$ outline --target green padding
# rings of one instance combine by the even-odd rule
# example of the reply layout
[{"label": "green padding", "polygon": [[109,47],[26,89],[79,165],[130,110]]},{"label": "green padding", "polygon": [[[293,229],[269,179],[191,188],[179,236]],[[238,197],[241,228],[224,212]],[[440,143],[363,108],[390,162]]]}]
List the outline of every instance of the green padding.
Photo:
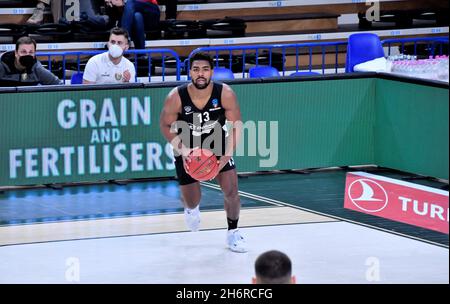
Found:
[{"label": "green padding", "polygon": [[378,165],[423,175],[448,179],[449,161],[449,91],[446,89],[382,79],[376,79],[376,98],[375,141],[375,163]]},{"label": "green padding", "polygon": [[[373,152],[374,139],[372,129],[374,121],[374,79],[353,79],[351,80],[338,80],[286,83],[282,82],[267,84],[240,85],[233,87],[239,97],[244,122],[249,120],[267,122],[267,127],[270,121],[277,121],[279,138],[277,169],[308,168],[373,163],[374,159]],[[237,162],[241,171],[254,171],[259,168],[263,170],[260,165],[260,161],[269,157],[238,157]]]}]

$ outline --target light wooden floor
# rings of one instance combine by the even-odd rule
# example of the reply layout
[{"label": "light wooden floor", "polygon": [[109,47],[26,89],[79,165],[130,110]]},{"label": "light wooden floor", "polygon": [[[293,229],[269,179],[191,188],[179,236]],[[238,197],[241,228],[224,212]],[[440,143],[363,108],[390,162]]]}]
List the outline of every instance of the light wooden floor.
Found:
[{"label": "light wooden floor", "polygon": [[[0,227],[0,246],[56,241],[111,237],[178,232],[187,231],[184,221],[184,214],[167,214],[165,215],[154,215],[119,218],[76,221],[9,226]],[[250,227],[255,226],[334,221],[333,219],[323,216],[288,207],[267,207],[265,208],[245,209],[241,211],[241,218],[240,227]],[[216,229],[226,229],[226,218],[225,213],[222,209],[221,211],[207,211],[201,213],[201,226],[203,230]]]}]

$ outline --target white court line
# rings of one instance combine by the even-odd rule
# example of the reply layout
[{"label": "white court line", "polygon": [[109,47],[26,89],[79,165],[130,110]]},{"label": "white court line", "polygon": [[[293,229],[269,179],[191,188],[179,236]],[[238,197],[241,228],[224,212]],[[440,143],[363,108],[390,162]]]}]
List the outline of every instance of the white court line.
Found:
[{"label": "white court line", "polygon": [[413,183],[405,181],[387,177],[379,175],[371,174],[366,172],[360,171],[357,171],[349,173],[359,176],[375,179],[381,181],[398,185],[412,188],[441,195],[449,197],[449,192],[444,190],[438,189],[423,185]]},{"label": "white court line", "polygon": [[[394,231],[364,223],[355,221],[341,217],[324,213],[306,208],[294,205],[280,201],[242,191],[237,192],[243,196],[271,204],[277,204],[277,206],[286,206],[321,215],[354,224],[363,226],[374,229],[393,234],[412,239],[427,243],[448,249],[450,246],[413,236]],[[217,190],[221,190],[220,186],[213,184],[214,183],[201,182],[201,185]]]}]

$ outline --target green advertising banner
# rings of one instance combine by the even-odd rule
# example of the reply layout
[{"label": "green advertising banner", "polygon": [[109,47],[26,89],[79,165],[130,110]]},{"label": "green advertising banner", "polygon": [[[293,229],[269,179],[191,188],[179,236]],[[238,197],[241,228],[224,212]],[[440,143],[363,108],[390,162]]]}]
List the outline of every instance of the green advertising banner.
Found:
[{"label": "green advertising banner", "polygon": [[164,88],[150,89],[124,89],[58,92],[39,93],[41,92],[8,94],[2,94],[0,107],[2,124],[1,139],[1,185],[35,184],[63,182],[106,180],[111,179],[152,177],[173,175],[172,150],[159,131],[159,115],[163,101],[169,90]]},{"label": "green advertising banner", "polygon": [[[448,137],[443,140],[444,131],[430,132],[447,126],[448,136],[448,89],[411,84],[397,86],[397,81],[382,81],[375,78],[348,78],[312,81],[232,84],[240,105],[244,126],[243,138],[234,158],[239,172],[313,168],[352,165],[381,164],[411,172],[444,178],[448,178]],[[175,176],[172,149],[160,133],[159,117],[165,98],[172,88],[166,87],[137,88],[124,89],[36,92],[0,93],[0,186],[42,184]],[[414,153],[392,144],[392,140],[398,141],[402,132],[413,138],[411,127],[419,128],[420,124],[401,124],[393,128],[392,120],[384,120],[396,109],[408,109],[408,98],[412,98],[409,92],[413,92],[420,105],[420,113],[408,112],[410,122],[415,120],[415,115],[427,123],[427,133],[417,131],[416,146],[426,136],[427,147],[420,147],[420,160],[441,164],[446,157],[447,167],[423,164],[415,166]],[[434,96],[430,103],[438,100],[435,108],[424,105],[430,93]],[[406,159],[398,156],[410,152]],[[401,102],[401,108],[395,106],[396,102]],[[432,152],[438,146],[439,153]]]}]

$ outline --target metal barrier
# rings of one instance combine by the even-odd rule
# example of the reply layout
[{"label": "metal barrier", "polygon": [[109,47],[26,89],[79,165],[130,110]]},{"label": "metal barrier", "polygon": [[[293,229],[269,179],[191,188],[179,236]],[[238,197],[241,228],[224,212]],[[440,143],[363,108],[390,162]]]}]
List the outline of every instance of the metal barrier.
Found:
[{"label": "metal barrier", "polygon": [[[300,59],[302,55],[308,55],[309,59],[303,65],[310,73],[313,69],[313,54],[321,54],[321,63],[315,66],[319,66],[323,75],[325,74],[326,62],[326,56],[330,53],[334,55],[334,72],[338,72],[339,64],[338,60],[339,48],[347,45],[347,41],[338,41],[336,42],[323,42],[292,44],[268,44],[258,45],[203,47],[193,50],[185,61],[181,62],[178,54],[174,51],[170,49],[158,49],[130,50],[125,53],[133,56],[136,70],[138,73],[138,56],[141,55],[147,56],[148,68],[148,81],[152,82],[152,77],[156,76],[151,73],[154,59],[153,54],[162,54],[161,71],[162,82],[166,80],[166,64],[168,57],[173,57],[172,60],[175,60],[176,80],[181,80],[181,70],[184,68],[187,72],[190,68],[189,60],[195,53],[202,52],[214,53],[215,67],[221,66],[228,67],[231,71],[237,67],[233,63],[233,58],[240,55],[239,71],[242,71],[242,78],[246,78],[246,73],[249,63],[249,57],[254,62],[250,63],[255,66],[264,65],[274,66],[274,51],[281,52],[281,58],[277,64],[281,64],[280,69],[283,77],[286,75],[286,56],[295,56],[295,64],[290,71],[298,72],[302,65]],[[448,37],[441,37],[406,38],[394,39],[381,40],[382,46],[387,46],[388,50],[386,55],[389,56],[393,46],[400,46],[400,52],[404,53],[406,45],[414,45],[414,55],[417,54],[418,45],[425,44],[428,51],[431,56],[444,54],[444,44],[448,45],[449,41]],[[80,64],[81,57],[86,56],[93,56],[105,51],[103,50],[98,50],[94,51],[41,52],[36,53],[38,57],[47,57],[48,69],[52,71],[52,61],[57,57],[61,57],[62,67],[62,80],[66,82],[67,76],[67,57],[76,57],[76,71],[81,73]],[[260,55],[266,56],[267,61],[261,64]],[[219,63],[221,59],[227,62],[224,64]],[[136,72],[136,81],[138,76]]]},{"label": "metal barrier", "polygon": [[[178,54],[174,51],[170,49],[147,49],[143,50],[130,50],[124,53],[132,55],[132,60],[134,57],[134,65],[136,69],[136,82],[138,77],[138,55],[147,56],[145,59],[148,63],[148,81],[151,82],[152,77],[157,76],[151,74],[154,58],[152,60],[152,54],[160,54],[162,58],[161,66],[162,70],[162,81],[165,81],[166,75],[166,65],[169,55],[176,63],[176,80],[180,80],[181,70],[182,65]],[[76,51],[54,52],[37,52],[37,57],[47,57],[48,69],[52,71],[52,61],[61,56],[62,68],[62,80],[65,82],[67,78],[67,57],[76,57],[76,72],[81,72],[80,65],[81,58],[87,56],[93,56],[105,52],[105,50],[98,50],[94,51]]]},{"label": "metal barrier", "polygon": [[[444,36],[440,37],[426,37],[410,38],[390,39],[386,39],[381,41],[383,46],[387,46],[388,50],[386,55],[389,56],[391,55],[391,48],[394,46],[400,46],[400,53],[405,53],[405,45],[413,45],[414,49],[413,54],[408,55],[417,55],[417,51],[418,45],[422,44],[426,46],[425,50],[428,50],[428,55],[431,56],[439,55],[443,55],[443,45],[449,44],[449,38]],[[438,54],[436,54],[436,47],[440,48]],[[447,56],[448,54],[448,47],[447,49]]]},{"label": "metal barrier", "polygon": [[[325,74],[326,63],[325,59],[327,52],[330,53],[330,48],[334,56],[334,69],[336,74],[338,71],[338,59],[339,47],[347,45],[347,41],[339,41],[337,42],[320,42],[312,43],[290,44],[257,45],[245,46],[230,46],[208,47],[203,47],[193,50],[185,61],[185,66],[188,71],[190,68],[189,60],[195,53],[202,52],[214,53],[215,67],[221,66],[226,67],[226,65],[220,65],[220,59],[227,59],[224,57],[228,57],[228,68],[233,70],[233,56],[242,56],[242,78],[245,78],[247,59],[250,56],[255,56],[255,60],[254,65],[257,66],[260,64],[259,59],[259,55],[264,54],[268,56],[268,61],[266,65],[273,66],[273,58],[274,50],[278,50],[281,51],[281,71],[283,76],[285,76],[286,70],[286,55],[295,55],[295,72],[298,72],[301,66],[300,57],[302,52],[309,55],[309,60],[306,65],[309,72],[311,72],[313,68],[313,48],[320,49],[320,51],[315,53],[320,53],[322,57],[321,66],[322,74]],[[287,54],[289,50],[291,54]]]}]

